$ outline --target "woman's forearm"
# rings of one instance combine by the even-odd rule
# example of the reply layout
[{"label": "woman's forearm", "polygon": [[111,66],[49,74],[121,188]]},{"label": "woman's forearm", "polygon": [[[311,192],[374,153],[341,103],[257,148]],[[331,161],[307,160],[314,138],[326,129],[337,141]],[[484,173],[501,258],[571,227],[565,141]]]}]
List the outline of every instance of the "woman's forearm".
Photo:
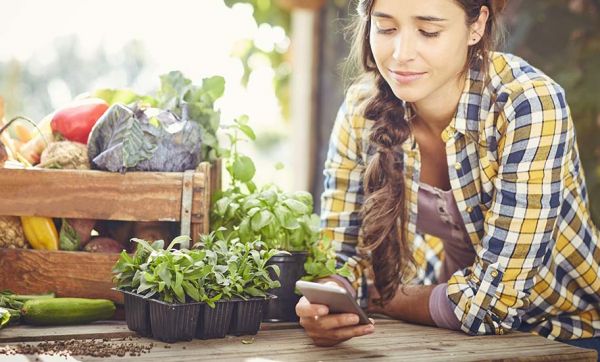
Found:
[{"label": "woman's forearm", "polygon": [[[393,318],[403,320],[409,322],[418,324],[435,326],[429,310],[429,300],[435,285],[424,286],[422,285],[401,285],[398,289],[393,299],[382,308],[373,304],[371,296],[370,298],[369,305],[371,311],[385,314]],[[378,296],[374,293],[368,293],[377,299]]]}]

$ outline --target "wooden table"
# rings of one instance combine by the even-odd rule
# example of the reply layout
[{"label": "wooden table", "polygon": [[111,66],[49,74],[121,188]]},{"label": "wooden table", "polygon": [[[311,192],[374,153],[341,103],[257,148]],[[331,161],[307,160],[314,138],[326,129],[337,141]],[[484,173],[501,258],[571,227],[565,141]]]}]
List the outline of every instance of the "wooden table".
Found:
[{"label": "wooden table", "polygon": [[[154,346],[150,352],[139,357],[128,357],[95,358],[87,356],[58,357],[42,357],[41,361],[105,361],[110,360],[133,361],[196,361],[200,360],[217,361],[302,361],[353,360],[357,359],[407,361],[466,361],[485,360],[504,361],[508,360],[545,361],[596,361],[596,351],[578,348],[525,333],[511,333],[501,336],[484,336],[472,337],[459,333],[436,328],[420,326],[389,320],[377,320],[375,334],[354,339],[334,347],[326,348],[314,347],[301,328],[294,324],[278,324],[264,323],[260,332],[255,336],[231,337],[220,339],[180,342],[170,345],[145,338],[134,338],[130,342],[147,344],[154,341]],[[0,348],[20,342],[37,343],[33,341],[96,338],[105,338],[117,344],[124,337],[135,336],[123,322],[111,321],[79,326],[44,328],[24,326],[17,326],[0,331]],[[32,361],[36,359],[22,355],[12,356],[0,355],[0,361]]]}]

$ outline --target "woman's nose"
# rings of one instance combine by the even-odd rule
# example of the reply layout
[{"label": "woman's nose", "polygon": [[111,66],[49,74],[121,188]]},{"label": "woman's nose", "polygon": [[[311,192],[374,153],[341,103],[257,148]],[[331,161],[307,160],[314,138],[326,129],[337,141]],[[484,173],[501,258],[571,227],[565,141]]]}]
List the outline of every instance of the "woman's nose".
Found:
[{"label": "woman's nose", "polygon": [[414,34],[410,34],[410,31],[403,31],[399,32],[394,40],[394,51],[392,55],[395,61],[402,62],[413,60],[416,56],[416,40]]}]

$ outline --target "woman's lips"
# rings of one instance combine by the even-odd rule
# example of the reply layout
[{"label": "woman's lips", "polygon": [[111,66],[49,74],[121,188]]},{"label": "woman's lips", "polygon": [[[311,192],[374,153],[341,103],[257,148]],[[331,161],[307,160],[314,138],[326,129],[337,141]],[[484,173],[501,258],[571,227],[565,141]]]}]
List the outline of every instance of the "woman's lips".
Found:
[{"label": "woman's lips", "polygon": [[406,84],[410,83],[422,78],[425,74],[428,74],[425,72],[418,72],[398,71],[394,71],[390,70],[390,74],[393,79],[399,83]]}]

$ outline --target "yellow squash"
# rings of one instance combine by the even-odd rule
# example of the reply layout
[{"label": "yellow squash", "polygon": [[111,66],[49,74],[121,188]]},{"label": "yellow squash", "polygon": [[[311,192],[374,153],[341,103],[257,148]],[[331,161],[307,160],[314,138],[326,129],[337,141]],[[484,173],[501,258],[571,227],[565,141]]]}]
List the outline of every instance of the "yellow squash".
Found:
[{"label": "yellow squash", "polygon": [[25,235],[31,246],[35,249],[58,250],[59,242],[59,238],[57,230],[53,222],[52,218],[32,216],[22,216],[21,219],[23,228]]}]

